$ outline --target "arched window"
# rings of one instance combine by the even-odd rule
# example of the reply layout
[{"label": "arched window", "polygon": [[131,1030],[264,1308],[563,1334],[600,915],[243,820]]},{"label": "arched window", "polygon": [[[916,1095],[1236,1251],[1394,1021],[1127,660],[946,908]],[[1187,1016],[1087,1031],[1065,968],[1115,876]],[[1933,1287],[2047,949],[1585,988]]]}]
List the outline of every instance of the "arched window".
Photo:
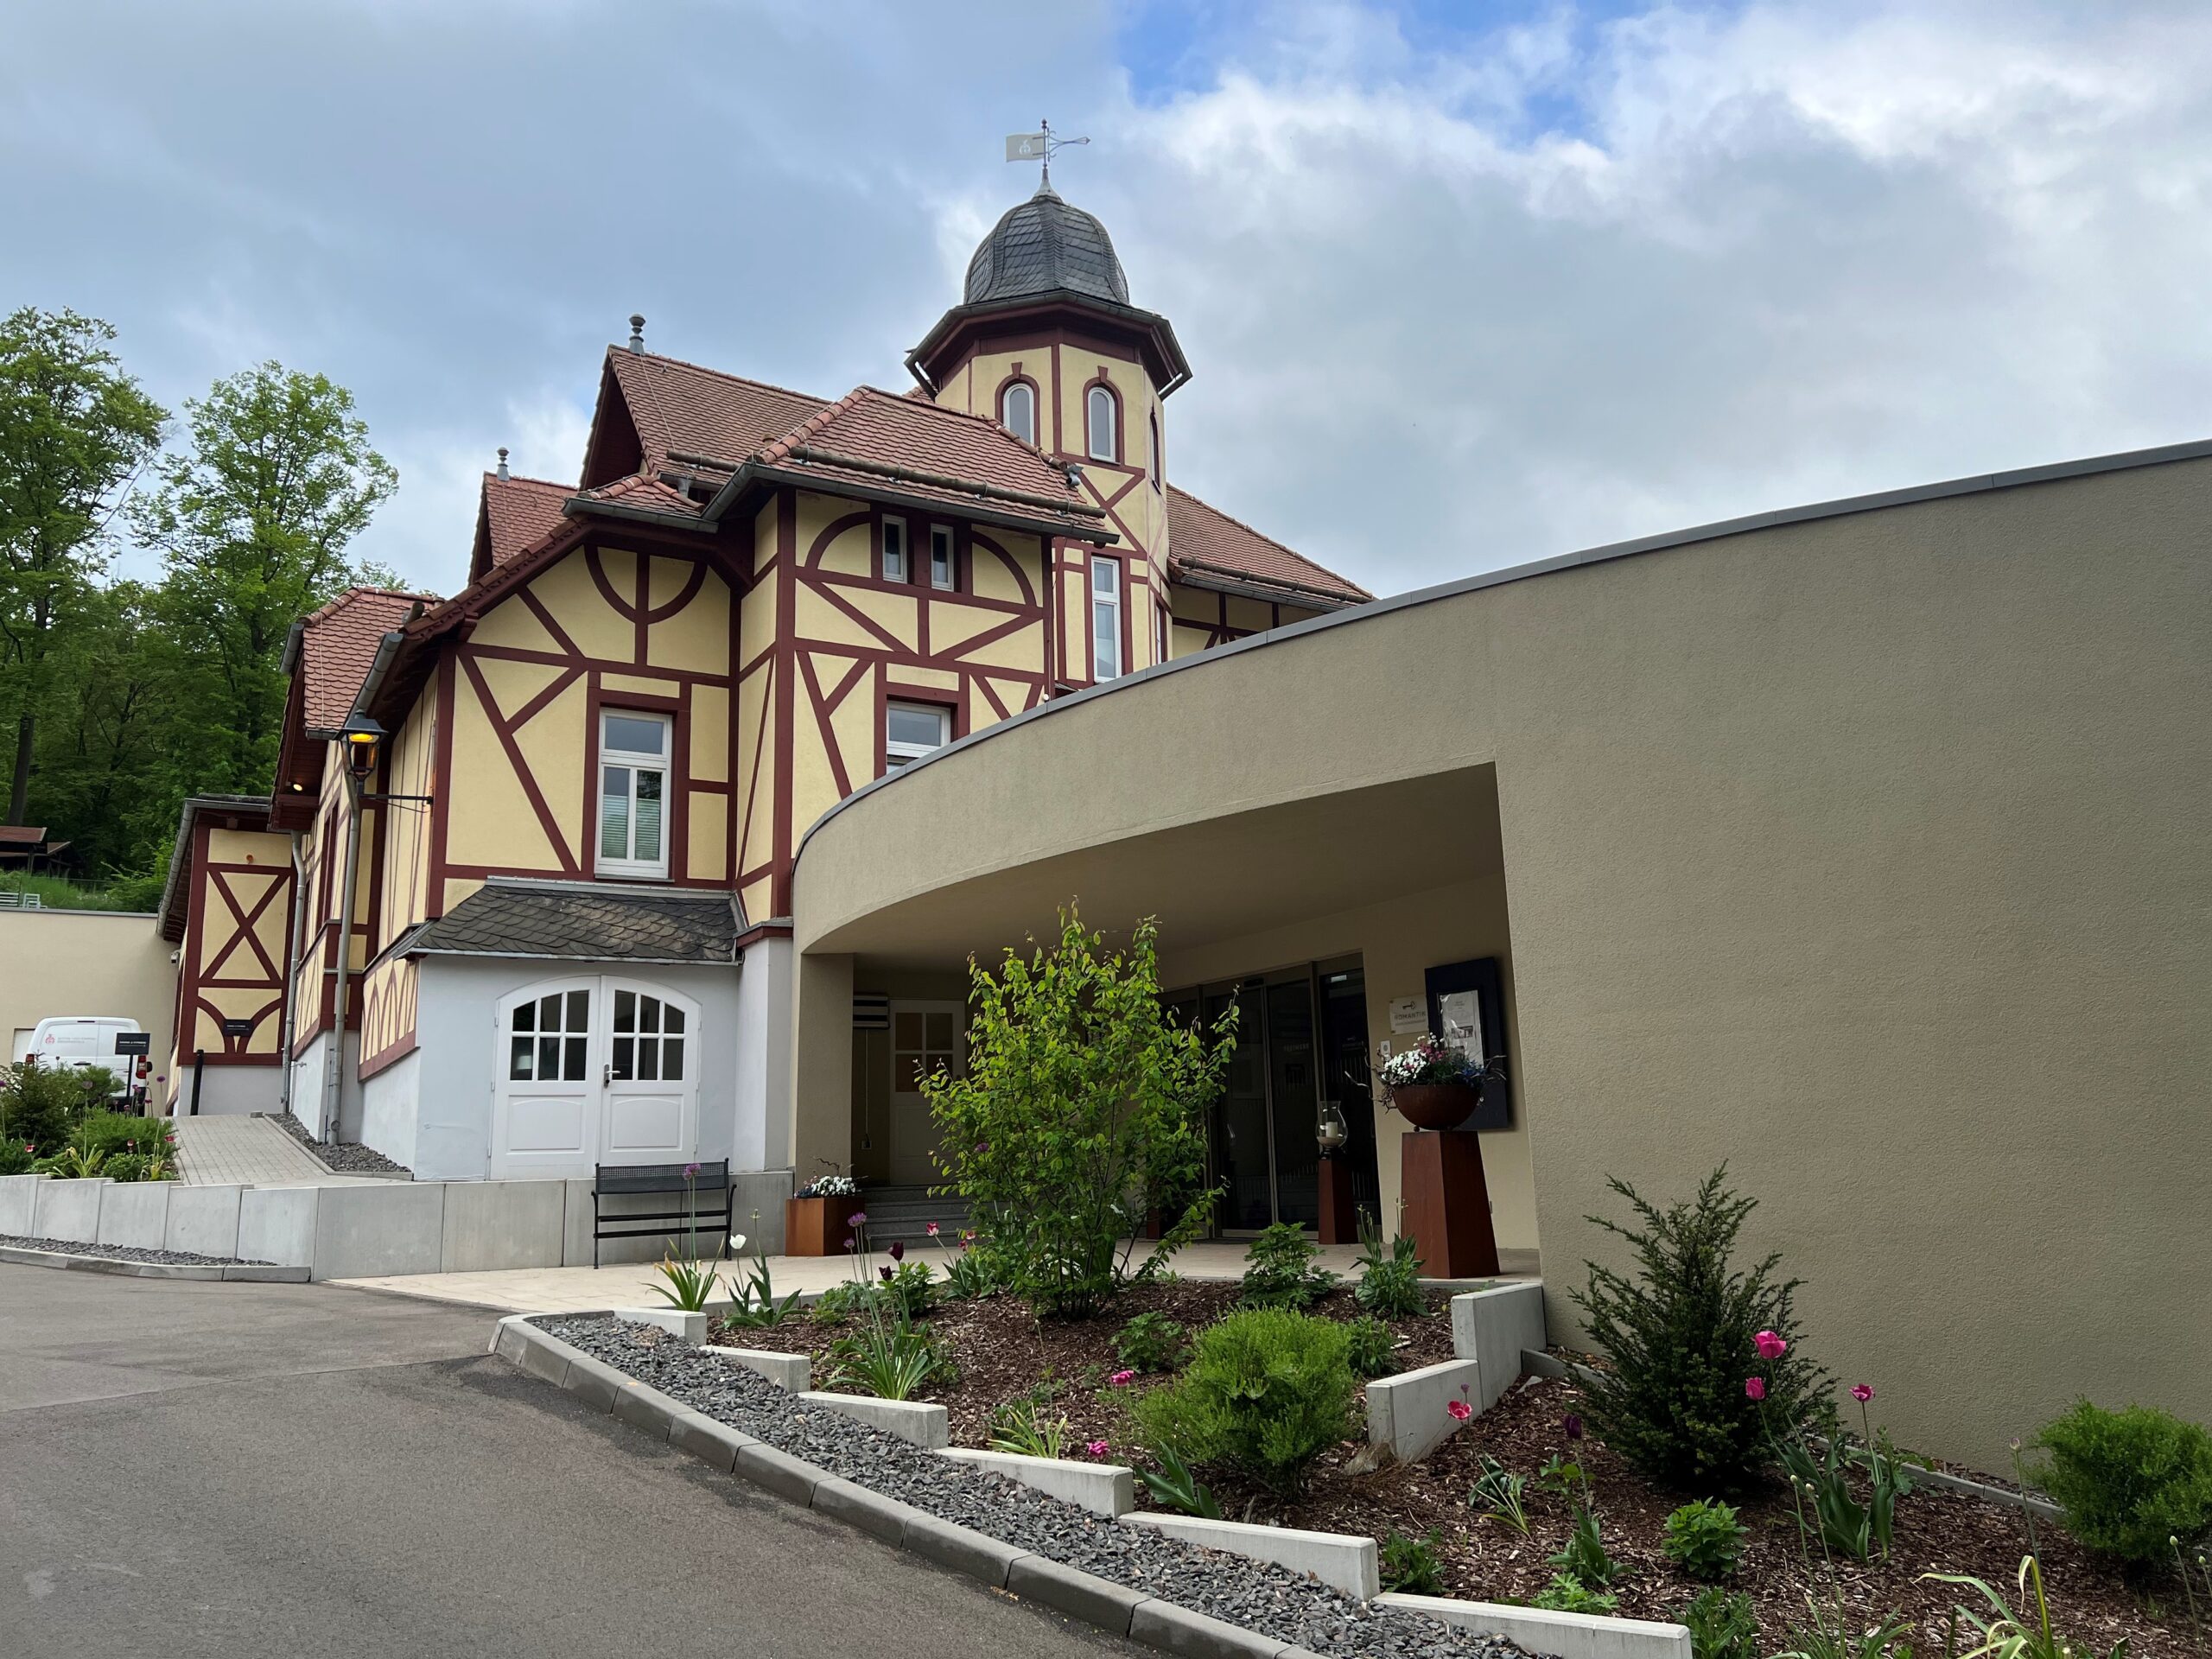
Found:
[{"label": "arched window", "polygon": [[1000,424],[1014,435],[1031,443],[1037,442],[1035,391],[1027,382],[1017,381],[1008,385],[1001,394]]},{"label": "arched window", "polygon": [[1087,396],[1087,453],[1091,459],[1110,462],[1119,460],[1117,425],[1118,407],[1114,394],[1107,385],[1093,385]]}]

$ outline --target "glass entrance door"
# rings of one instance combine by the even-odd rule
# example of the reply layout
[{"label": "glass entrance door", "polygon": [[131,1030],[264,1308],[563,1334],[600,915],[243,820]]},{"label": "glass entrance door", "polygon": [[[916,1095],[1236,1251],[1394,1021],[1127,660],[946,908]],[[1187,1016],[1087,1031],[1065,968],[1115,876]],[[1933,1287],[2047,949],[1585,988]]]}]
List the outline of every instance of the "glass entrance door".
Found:
[{"label": "glass entrance door", "polygon": [[1233,1002],[1238,1010],[1238,1037],[1211,1118],[1212,1178],[1226,1188],[1215,1223],[1224,1232],[1253,1232],[1281,1220],[1311,1227],[1319,1218],[1318,1116],[1320,1046],[1311,971],[1298,969],[1227,987],[1207,988],[1198,1002],[1209,1028]]},{"label": "glass entrance door", "polygon": [[1233,1001],[1238,1010],[1238,1040],[1226,1071],[1224,1090],[1214,1103],[1211,1141],[1215,1180],[1227,1188],[1216,1213],[1216,1225],[1226,1231],[1254,1231],[1271,1224],[1274,1214],[1264,1035],[1265,1004],[1257,989],[1209,992],[1203,999],[1206,1025],[1210,1031]]}]

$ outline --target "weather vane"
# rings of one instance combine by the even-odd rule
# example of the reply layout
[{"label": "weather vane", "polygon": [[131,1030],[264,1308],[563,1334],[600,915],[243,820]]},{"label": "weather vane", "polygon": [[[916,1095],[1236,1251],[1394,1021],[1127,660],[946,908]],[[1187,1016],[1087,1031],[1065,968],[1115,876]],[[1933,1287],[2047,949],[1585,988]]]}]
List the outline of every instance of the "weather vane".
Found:
[{"label": "weather vane", "polygon": [[1059,149],[1071,145],[1088,145],[1089,137],[1061,138],[1052,133],[1048,121],[1040,119],[1039,129],[1036,132],[1007,136],[1005,159],[1008,162],[1035,160],[1041,163],[1041,187],[1050,188],[1049,166],[1052,156]]}]

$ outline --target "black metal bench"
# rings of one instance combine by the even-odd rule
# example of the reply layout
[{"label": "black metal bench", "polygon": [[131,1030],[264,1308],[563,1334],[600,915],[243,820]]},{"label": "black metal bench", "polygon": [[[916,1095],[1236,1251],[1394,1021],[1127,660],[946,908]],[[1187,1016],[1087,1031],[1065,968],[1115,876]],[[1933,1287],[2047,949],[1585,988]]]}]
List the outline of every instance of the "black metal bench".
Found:
[{"label": "black metal bench", "polygon": [[[694,1233],[702,1224],[719,1220],[717,1260],[728,1258],[733,1198],[728,1159],[691,1165],[671,1164],[596,1166],[593,1192],[594,1223],[594,1267],[598,1268],[601,1240],[667,1235],[671,1230],[659,1224],[682,1221]],[[693,1207],[683,1211],[642,1212],[606,1217],[601,1211],[601,1197],[633,1194],[685,1194]],[[700,1205],[697,1200],[720,1193],[719,1211]],[[687,1167],[696,1171],[687,1178]]]}]

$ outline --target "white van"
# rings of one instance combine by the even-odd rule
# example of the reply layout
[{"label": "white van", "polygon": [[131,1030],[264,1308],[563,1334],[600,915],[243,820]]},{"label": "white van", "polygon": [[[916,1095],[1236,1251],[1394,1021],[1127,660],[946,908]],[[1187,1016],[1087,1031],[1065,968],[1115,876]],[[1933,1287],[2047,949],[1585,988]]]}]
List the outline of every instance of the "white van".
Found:
[{"label": "white van", "polygon": [[130,1058],[118,1056],[116,1037],[122,1033],[137,1033],[143,1029],[136,1020],[124,1017],[83,1016],[42,1019],[35,1028],[28,1053],[42,1065],[79,1070],[102,1066],[112,1072],[118,1082],[118,1095],[126,1092],[135,1061]]}]

